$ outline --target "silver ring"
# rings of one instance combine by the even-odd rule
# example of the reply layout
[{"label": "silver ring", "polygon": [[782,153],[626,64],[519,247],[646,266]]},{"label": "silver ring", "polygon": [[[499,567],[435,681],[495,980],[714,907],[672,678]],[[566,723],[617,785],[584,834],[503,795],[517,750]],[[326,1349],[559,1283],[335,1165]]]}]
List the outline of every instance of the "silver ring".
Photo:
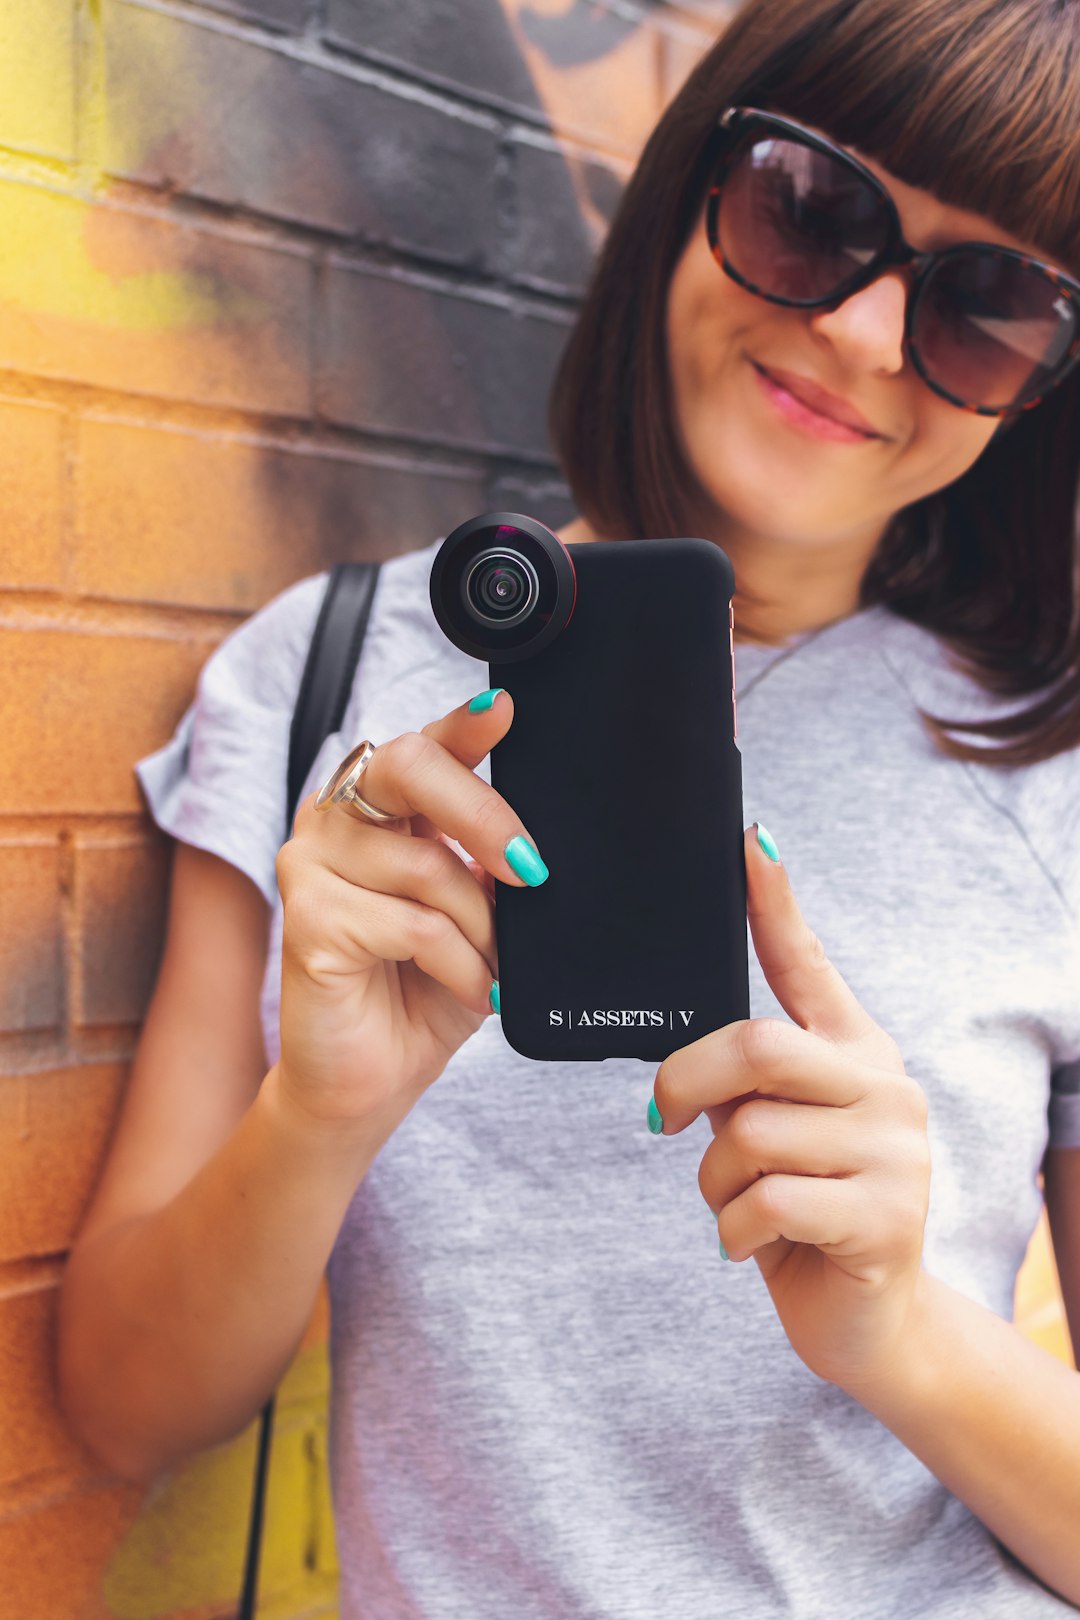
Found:
[{"label": "silver ring", "polygon": [[376,745],[365,739],[345,757],[321,788],[315,800],[315,810],[324,811],[338,805],[359,819],[382,825],[398,821],[404,818],[389,813],[363,799],[354,789],[374,753]]}]

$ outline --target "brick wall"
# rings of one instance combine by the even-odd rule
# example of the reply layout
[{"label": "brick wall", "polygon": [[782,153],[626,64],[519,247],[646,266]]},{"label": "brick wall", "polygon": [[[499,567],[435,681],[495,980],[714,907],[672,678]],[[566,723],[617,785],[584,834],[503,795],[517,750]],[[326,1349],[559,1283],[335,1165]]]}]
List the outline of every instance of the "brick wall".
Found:
[{"label": "brick wall", "polygon": [[[571,514],[542,429],[546,388],[598,240],[646,133],[727,10],[724,1],[541,0],[0,0],[0,776],[0,1620],[198,1619],[229,1612],[241,1572],[255,1430],[142,1491],[109,1478],[64,1429],[52,1395],[55,1290],[113,1122],[158,960],[169,852],[142,809],[131,764],[170,736],[207,654],[242,618],[290,582],[339,558],[412,550],[485,506],[520,506],[553,523]],[[335,1562],[325,1477],[325,1299],[282,1390],[275,1440],[261,1613],[296,1617],[334,1614]]]}]

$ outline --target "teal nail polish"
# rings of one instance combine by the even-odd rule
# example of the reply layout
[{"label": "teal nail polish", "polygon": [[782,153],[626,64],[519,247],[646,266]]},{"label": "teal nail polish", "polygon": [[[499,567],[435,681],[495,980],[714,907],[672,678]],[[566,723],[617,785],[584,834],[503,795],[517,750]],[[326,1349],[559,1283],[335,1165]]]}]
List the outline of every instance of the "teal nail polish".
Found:
[{"label": "teal nail polish", "polygon": [[760,846],[772,861],[779,863],[780,857],[777,845],[763,824],[754,822],[758,842]]},{"label": "teal nail polish", "polygon": [[730,1258],[718,1233],[719,1251],[723,1261],[727,1262]]},{"label": "teal nail polish", "polygon": [[549,875],[548,869],[533,845],[523,835],[518,835],[507,844],[504,851],[505,857],[515,873],[531,886],[536,886],[544,882]]},{"label": "teal nail polish", "polygon": [[477,713],[489,710],[493,705],[495,698],[504,688],[496,688],[487,690],[476,695],[468,704],[468,710],[472,713]]},{"label": "teal nail polish", "polygon": [[499,983],[497,980],[493,980],[489,996],[489,1003],[496,1014],[501,1014],[501,1004]]},{"label": "teal nail polish", "polygon": [[663,1120],[656,1105],[655,1098],[650,1095],[647,1114],[648,1129],[654,1134],[660,1134],[663,1130]]}]

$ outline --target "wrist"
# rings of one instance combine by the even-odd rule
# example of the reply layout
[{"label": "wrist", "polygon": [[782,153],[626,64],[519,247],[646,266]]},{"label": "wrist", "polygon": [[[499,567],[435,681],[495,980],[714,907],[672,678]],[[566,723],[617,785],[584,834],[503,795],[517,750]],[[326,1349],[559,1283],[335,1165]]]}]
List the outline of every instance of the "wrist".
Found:
[{"label": "wrist", "polygon": [[947,1287],[921,1267],[912,1290],[901,1333],[887,1362],[872,1375],[844,1386],[846,1392],[889,1427],[894,1428],[907,1412],[926,1410],[938,1378],[941,1356],[948,1351],[944,1333],[942,1291]]},{"label": "wrist", "polygon": [[282,1134],[294,1149],[309,1149],[325,1161],[345,1161],[358,1166],[361,1175],[367,1170],[390,1133],[378,1127],[371,1118],[351,1120],[319,1116],[308,1107],[289,1084],[287,1073],[279,1060],[267,1073],[260,1089],[258,1101],[274,1128]]}]

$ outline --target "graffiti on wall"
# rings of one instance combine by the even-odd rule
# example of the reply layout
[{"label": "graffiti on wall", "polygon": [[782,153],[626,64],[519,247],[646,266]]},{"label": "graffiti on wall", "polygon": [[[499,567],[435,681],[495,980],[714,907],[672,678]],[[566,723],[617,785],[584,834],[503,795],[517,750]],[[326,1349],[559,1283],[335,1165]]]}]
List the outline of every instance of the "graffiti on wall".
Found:
[{"label": "graffiti on wall", "polygon": [[[6,532],[0,586],[0,877],[7,925],[0,943],[0,1151],[8,1200],[0,1215],[0,1433],[0,1556],[8,1605],[35,1620],[200,1620],[225,1611],[240,1580],[254,1440],[253,1429],[144,1489],[112,1478],[66,1429],[52,1389],[57,1284],[106,1147],[160,951],[169,852],[146,818],[130,767],[169,736],[211,648],[243,617],[289,583],[347,555],[384,556],[422,544],[485,505],[519,503],[554,522],[568,501],[543,433],[547,384],[595,254],[639,149],[667,99],[716,32],[728,6],[612,0],[112,0],[0,0],[0,486]],[[336,1566],[325,1470],[326,1323],[324,1299],[280,1394],[263,1569],[264,1613],[333,1614]]]}]

